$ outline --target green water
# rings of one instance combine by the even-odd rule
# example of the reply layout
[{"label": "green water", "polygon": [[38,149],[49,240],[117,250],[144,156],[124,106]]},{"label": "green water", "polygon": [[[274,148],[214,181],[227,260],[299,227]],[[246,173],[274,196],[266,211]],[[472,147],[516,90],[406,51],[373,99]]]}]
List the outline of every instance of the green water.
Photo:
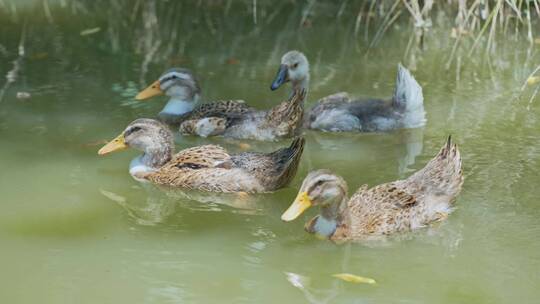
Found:
[{"label": "green water", "polygon": [[[424,50],[417,53],[415,77],[423,87],[428,121],[426,128],[375,134],[328,134],[306,131],[307,145],[298,174],[289,188],[248,199],[197,194],[167,193],[136,183],[126,170],[136,152],[128,151],[103,158],[96,155],[103,141],[117,135],[131,121],[139,117],[153,117],[165,103],[163,98],[143,103],[132,100],[135,93],[172,65],[190,67],[200,78],[204,100],[240,98],[259,108],[267,108],[286,98],[286,89],[271,93],[269,86],[283,52],[295,48],[304,51],[310,60],[312,81],[308,105],[324,95],[343,90],[357,96],[391,96],[398,61],[411,66],[410,52],[405,52],[410,35],[406,19],[395,24],[368,54],[362,26],[356,36],[354,32],[356,13],[352,7],[317,4],[300,27],[304,6],[283,2],[274,9],[262,5],[255,26],[250,2],[208,2],[130,2],[28,1],[20,3],[3,0],[0,4],[0,76],[12,69],[23,32],[24,53],[14,82],[9,84],[0,103],[0,303],[523,303],[535,303],[540,296],[540,208],[538,204],[540,148],[540,98],[529,100],[533,90],[528,87],[519,95],[521,84],[540,61],[538,45],[532,47],[523,39],[500,39],[490,61],[482,58],[483,50],[471,57],[461,53],[462,66],[457,77],[455,61],[449,70],[444,69],[453,43],[447,30],[430,32]],[[303,232],[303,223],[317,211],[312,210],[295,222],[284,224],[279,217],[292,200],[307,171],[327,167],[344,176],[351,190],[364,183],[372,185],[408,176],[434,156],[450,132],[461,147],[466,178],[455,212],[441,225],[377,243],[338,245],[316,239]],[[239,152],[239,142],[218,138],[206,139],[177,137],[178,149],[204,143],[218,143]],[[377,285],[358,285],[335,280],[332,273],[348,272],[376,279]],[[248,142],[254,150],[269,151],[288,144],[284,141],[272,143]],[[451,19],[441,14],[435,22],[451,24]],[[98,33],[80,36],[81,31],[98,27]],[[17,92],[30,92],[30,99],[17,99]]]}]

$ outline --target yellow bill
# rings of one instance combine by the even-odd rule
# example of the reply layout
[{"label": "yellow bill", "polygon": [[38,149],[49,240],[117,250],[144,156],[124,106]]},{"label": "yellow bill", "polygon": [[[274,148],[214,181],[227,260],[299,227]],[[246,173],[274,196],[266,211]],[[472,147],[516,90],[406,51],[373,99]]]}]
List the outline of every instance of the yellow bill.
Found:
[{"label": "yellow bill", "polygon": [[159,80],[157,80],[145,89],[140,92],[136,95],[135,99],[140,100],[144,100],[153,97],[153,96],[162,95],[164,92],[161,90]]},{"label": "yellow bill", "polygon": [[127,148],[128,147],[125,142],[125,139],[123,133],[122,133],[114,139],[101,148],[98,152],[99,155],[104,155],[113,152],[122,150]]},{"label": "yellow bill", "polygon": [[295,219],[311,206],[312,206],[312,203],[306,191],[299,193],[296,198],[292,205],[285,211],[281,217],[282,221],[291,221]]},{"label": "yellow bill", "polygon": [[347,273],[341,273],[337,274],[333,274],[332,276],[347,282],[356,283],[376,284],[376,282],[374,279],[360,276]]}]

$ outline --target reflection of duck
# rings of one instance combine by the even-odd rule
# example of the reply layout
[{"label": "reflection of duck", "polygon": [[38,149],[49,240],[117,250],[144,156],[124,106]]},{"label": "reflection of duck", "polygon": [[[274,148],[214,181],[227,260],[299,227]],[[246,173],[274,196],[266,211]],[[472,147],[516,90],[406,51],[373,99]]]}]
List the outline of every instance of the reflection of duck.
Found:
[{"label": "reflection of duck", "polygon": [[158,116],[162,121],[172,124],[179,124],[181,133],[205,137],[210,136],[221,135],[234,138],[264,140],[273,140],[277,138],[291,137],[296,134],[302,122],[304,94],[299,90],[296,94],[292,94],[289,100],[283,102],[267,111],[259,111],[247,105],[241,100],[228,100],[200,104],[196,106],[200,93],[200,88],[193,74],[187,69],[174,68],[168,70],[156,81],[137,95],[136,99],[141,100],[162,94],[170,95],[170,100]]},{"label": "reflection of duck", "polygon": [[152,226],[166,222],[176,211],[177,203],[164,195],[163,193],[150,187],[143,187],[147,195],[145,200],[131,200],[116,193],[104,190],[99,190],[103,195],[115,202],[126,211],[129,216],[134,219],[137,224],[145,226]]},{"label": "reflection of duck", "polygon": [[[126,211],[129,216],[134,219],[137,224],[147,226],[151,226],[167,222],[172,217],[177,213],[177,207],[187,208],[191,210],[206,211],[223,211],[253,215],[262,212],[262,207],[259,203],[261,196],[251,195],[241,195],[241,193],[211,193],[198,191],[156,187],[145,182],[140,190],[144,192],[135,195],[131,192],[126,198],[122,195],[101,189],[100,191],[102,195],[115,202]],[[232,207],[228,209],[221,206]]]},{"label": "reflection of duck", "polygon": [[298,195],[294,202],[282,216],[283,221],[292,221],[312,205],[321,205],[321,213],[306,224],[306,231],[334,240],[357,240],[413,230],[437,221],[444,220],[451,211],[451,204],[460,191],[463,180],[460,154],[456,144],[452,144],[450,137],[438,154],[423,168],[406,179],[379,185],[369,189],[364,185],[349,199],[347,199],[347,185],[343,179],[327,170],[319,170],[311,172],[305,179]]},{"label": "reflection of duck", "polygon": [[160,190],[164,191],[168,198],[177,202],[184,207],[192,210],[215,211],[223,211],[225,206],[233,208],[229,212],[245,214],[256,214],[262,211],[262,207],[259,203],[261,196],[252,195],[248,195],[244,193],[211,193],[194,190],[175,189],[169,188],[165,189],[161,188]]},{"label": "reflection of duck", "polygon": [[189,148],[173,154],[174,148],[172,132],[164,125],[156,120],[148,119],[136,119],[117,137],[100,149],[98,153],[102,155],[129,147],[145,152],[133,160],[130,165],[130,174],[139,180],[146,180],[157,184],[215,192],[266,192],[273,191],[286,186],[295,175],[305,142],[303,138],[295,139],[289,148],[283,148],[271,153],[246,152],[237,154],[230,154],[222,147],[215,145],[206,145]]},{"label": "reflection of duck", "polygon": [[402,139],[404,144],[398,159],[399,165],[398,171],[401,177],[412,170],[408,167],[415,163],[416,157],[422,153],[423,147],[423,128],[416,128],[404,130]]},{"label": "reflection of duck", "polygon": [[[375,161],[381,161],[394,163],[397,159],[397,171],[400,178],[404,176],[412,171],[411,167],[415,162],[417,157],[422,153],[424,132],[424,128],[415,128],[413,129],[405,129],[384,133],[384,137],[373,133],[352,133],[308,132],[304,135],[312,147],[304,152],[304,157],[309,165],[311,160],[319,160],[318,163],[323,165],[332,162],[333,168],[348,168],[350,161],[358,162],[371,163]],[[329,152],[333,157],[328,159]]]},{"label": "reflection of duck", "polygon": [[[413,128],[423,126],[425,122],[425,115],[423,103],[422,89],[408,70],[399,64],[395,90],[392,98],[388,100],[372,99],[352,99],[346,92],[342,92],[327,96],[319,100],[305,115],[304,124],[306,128],[328,131],[359,131],[363,132],[384,131],[401,128]],[[297,90],[298,88],[307,89],[309,81],[309,64],[306,57],[301,52],[291,51],[283,55],[278,73],[271,87],[273,91],[283,84],[290,81],[293,89]]]}]

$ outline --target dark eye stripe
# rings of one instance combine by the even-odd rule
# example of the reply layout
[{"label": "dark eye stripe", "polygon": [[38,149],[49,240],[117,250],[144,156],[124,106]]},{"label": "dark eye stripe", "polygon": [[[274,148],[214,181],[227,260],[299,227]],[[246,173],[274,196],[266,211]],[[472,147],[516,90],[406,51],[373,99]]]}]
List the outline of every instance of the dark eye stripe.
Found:
[{"label": "dark eye stripe", "polygon": [[137,126],[133,126],[135,127],[132,127],[124,132],[124,137],[126,137],[135,132],[137,132],[141,130],[141,127]]},{"label": "dark eye stripe", "polygon": [[190,75],[179,73],[172,73],[169,77],[169,74],[163,76],[160,80],[161,83],[176,79],[181,79],[186,80],[192,77],[188,76]]}]

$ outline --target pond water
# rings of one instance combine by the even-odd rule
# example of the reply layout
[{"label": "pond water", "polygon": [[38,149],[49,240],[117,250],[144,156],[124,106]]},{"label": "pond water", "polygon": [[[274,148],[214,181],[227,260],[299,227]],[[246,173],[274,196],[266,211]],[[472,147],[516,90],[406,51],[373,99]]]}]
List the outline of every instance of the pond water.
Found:
[{"label": "pond water", "polygon": [[[352,8],[318,4],[306,15],[306,7],[285,1],[274,8],[262,6],[253,18],[251,3],[210,2],[206,3],[99,1],[5,1],[0,1],[0,74],[5,75],[17,64],[16,81],[5,85],[0,102],[0,270],[0,299],[2,303],[353,303],[534,303],[540,296],[540,186],[540,140],[539,97],[531,100],[532,88],[519,89],[540,60],[538,45],[532,47],[523,39],[497,39],[497,52],[487,60],[482,49],[471,56],[461,52],[459,74],[455,59],[448,71],[445,67],[454,42],[447,29],[429,32],[423,51],[416,53],[414,76],[423,87],[428,121],[425,128],[373,134],[335,134],[306,132],[307,145],[298,173],[290,187],[273,193],[248,198],[199,194],[167,193],[134,181],[126,171],[134,150],[98,158],[97,151],[104,141],[115,137],[132,119],[155,116],[165,102],[164,98],[138,103],[132,96],[171,66],[189,67],[200,77],[204,100],[240,98],[259,108],[268,108],[287,97],[287,90],[269,91],[281,54],[292,48],[304,51],[310,60],[312,80],[308,106],[320,97],[342,90],[358,96],[391,96],[398,62],[411,66],[411,52],[406,52],[410,34],[407,20],[396,23],[368,53],[368,44],[376,29],[371,29],[366,42],[363,27],[355,34],[356,13]],[[371,185],[402,178],[420,168],[436,153],[449,133],[460,146],[466,179],[454,213],[440,225],[377,243],[336,245],[305,234],[303,223],[317,211],[313,210],[291,223],[283,223],[279,216],[289,206],[307,171],[328,167],[344,177],[352,190],[364,183]],[[177,149],[205,143],[218,143],[236,152],[246,143],[259,151],[269,151],[288,144],[289,140],[267,143],[241,142],[219,138],[205,139],[177,136]],[[343,272],[375,278],[377,285],[353,284],[336,280],[330,275]],[[452,18],[439,14],[436,23],[450,24]],[[31,98],[17,98],[17,92],[29,92]],[[20,45],[25,55],[17,60]]]}]

